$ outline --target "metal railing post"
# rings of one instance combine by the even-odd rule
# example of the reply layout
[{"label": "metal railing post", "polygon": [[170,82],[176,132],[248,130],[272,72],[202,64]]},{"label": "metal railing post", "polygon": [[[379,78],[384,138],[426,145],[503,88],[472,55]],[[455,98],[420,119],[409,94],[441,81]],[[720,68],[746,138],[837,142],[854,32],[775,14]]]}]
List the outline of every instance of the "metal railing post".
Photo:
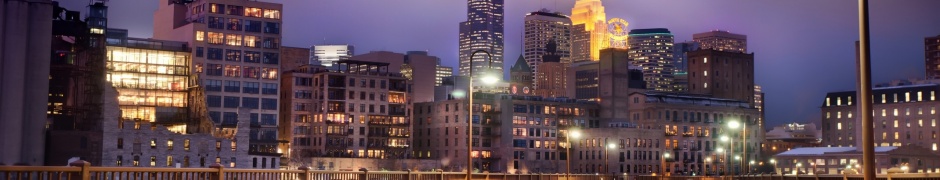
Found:
[{"label": "metal railing post", "polygon": [[216,174],[210,179],[217,180],[223,180],[225,179],[224,174],[224,166],[218,163],[214,163],[209,166],[209,168],[213,168],[218,170],[217,171]]},{"label": "metal railing post", "polygon": [[300,174],[299,178],[302,180],[310,180],[309,175],[310,168],[306,166],[302,166],[297,169],[304,171]]},{"label": "metal railing post", "polygon": [[81,171],[77,174],[72,174],[69,179],[89,180],[90,180],[90,172],[89,174],[90,163],[86,161],[82,160],[80,160],[70,163],[69,162],[69,166],[76,167],[80,167]]},{"label": "metal railing post", "polygon": [[368,170],[364,168],[363,168],[359,170],[363,172],[364,173],[359,176],[358,180],[367,180],[368,178]]}]

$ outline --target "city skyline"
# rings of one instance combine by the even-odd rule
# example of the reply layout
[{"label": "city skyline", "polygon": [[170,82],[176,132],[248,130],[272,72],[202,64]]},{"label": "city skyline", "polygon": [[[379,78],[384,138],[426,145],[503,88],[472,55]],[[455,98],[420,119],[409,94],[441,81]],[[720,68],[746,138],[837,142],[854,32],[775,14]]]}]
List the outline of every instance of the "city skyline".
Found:
[{"label": "city skyline", "polygon": [[[789,122],[819,122],[818,99],[830,91],[854,89],[854,57],[852,43],[857,40],[855,2],[822,2],[808,1],[786,2],[743,2],[729,0],[696,4],[701,2],[686,3],[674,11],[657,10],[676,5],[674,1],[658,2],[624,1],[604,1],[608,16],[622,18],[630,22],[633,29],[662,27],[669,28],[676,37],[676,42],[690,41],[692,34],[718,29],[749,36],[749,51],[755,52],[755,84],[763,86],[766,97],[768,127]],[[457,29],[453,24],[466,20],[465,1],[426,1],[412,1],[423,6],[409,7],[415,11],[383,8],[402,4],[397,2],[332,1],[312,2],[271,1],[276,3],[293,4],[285,7],[285,24],[294,24],[284,27],[285,45],[302,47],[321,43],[341,43],[354,45],[363,52],[383,50],[402,52],[410,50],[429,50],[430,54],[441,57],[444,65],[456,67],[457,61]],[[923,37],[936,36],[940,29],[940,23],[923,17],[932,13],[928,7],[936,7],[939,2],[925,0],[906,4],[872,2],[873,62],[874,84],[895,79],[923,78]],[[518,57],[522,49],[521,32],[524,13],[544,8],[568,14],[575,1],[549,1],[528,4],[511,1],[506,4],[505,57]],[[132,37],[151,37],[152,13],[140,13],[157,9],[156,2],[130,5],[125,2],[111,2],[111,27],[130,29]],[[718,7],[732,3],[741,10],[732,12],[712,12],[705,8],[690,7]],[[72,9],[84,9],[85,2],[63,2],[64,7]],[[348,22],[348,28],[337,26],[318,26],[306,27],[300,24],[337,24],[332,22]],[[438,31],[413,31],[418,28],[434,28]],[[379,32],[369,27],[392,27]],[[370,14],[382,14],[377,18],[361,18]],[[314,16],[321,13],[334,14],[338,16]],[[512,59],[504,63],[504,69],[513,63]],[[361,16],[345,16],[363,12],[369,12]],[[428,13],[441,15],[427,18]],[[689,17],[699,18],[689,23]],[[425,6],[441,7],[437,8],[420,8]]]}]

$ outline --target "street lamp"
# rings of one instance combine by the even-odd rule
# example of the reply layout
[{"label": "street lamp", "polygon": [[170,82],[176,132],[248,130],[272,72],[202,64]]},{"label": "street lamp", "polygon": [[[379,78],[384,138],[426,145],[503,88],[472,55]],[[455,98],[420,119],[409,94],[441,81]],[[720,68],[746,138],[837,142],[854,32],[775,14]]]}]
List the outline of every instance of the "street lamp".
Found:
[{"label": "street lamp", "polygon": [[773,172],[776,173],[777,173],[777,169],[776,164],[777,166],[775,159],[772,158],[768,161],[773,164]]},{"label": "street lamp", "polygon": [[[721,159],[724,159],[722,160],[727,161],[727,155],[724,153],[724,149],[721,147],[717,147],[716,150],[716,152],[721,153]],[[727,164],[723,164],[726,166],[723,168],[719,168],[722,170],[722,174],[719,176],[723,176],[727,174]],[[727,141],[727,137],[726,136],[722,136],[722,138],[720,138],[724,141]],[[723,163],[719,162],[719,166],[721,166],[721,164]]]},{"label": "street lamp", "polygon": [[581,134],[579,131],[569,129],[567,132],[566,139],[566,146],[567,144],[566,151],[566,180],[570,180],[570,163],[571,155],[570,150],[572,147],[572,143],[571,145],[570,140],[573,136],[573,138],[579,138]]},{"label": "street lamp", "polygon": [[[471,53],[470,58],[470,62],[471,66],[469,69],[468,96],[468,102],[469,104],[467,110],[468,110],[467,133],[468,131],[467,144],[468,149],[467,154],[467,170],[466,179],[471,180],[473,164],[472,151],[472,142],[473,120],[473,92],[474,94],[473,85],[473,68],[474,70],[472,58],[478,53],[485,53],[487,56],[488,68],[492,68],[492,55],[488,52],[484,50],[478,50]],[[482,80],[483,84],[490,84],[495,83],[499,79],[491,75],[487,76],[484,76]]]},{"label": "street lamp", "polygon": [[[703,176],[706,177],[707,177],[708,169],[707,163],[708,164],[711,164],[712,159],[710,158],[712,157],[706,157],[705,162],[704,164],[703,162]],[[706,162],[707,164],[705,164]]]},{"label": "street lamp", "polygon": [[663,156],[661,159],[661,174],[660,179],[663,179],[666,174],[666,165],[665,163],[666,159],[670,157],[670,155],[669,153],[664,151]]},{"label": "street lamp", "polygon": [[748,172],[750,172],[750,168],[755,164],[755,161],[753,160],[751,160],[749,161]]},{"label": "street lamp", "polygon": [[[732,120],[728,122],[728,128],[732,130],[735,130],[742,126],[741,123],[735,120]],[[734,154],[734,147],[733,138],[729,138],[730,142],[731,152],[731,154]],[[741,165],[742,169],[744,167],[744,163],[742,160]],[[732,174],[736,173],[734,172],[736,171],[732,170]],[[745,143],[742,143],[742,148],[744,144]],[[732,166],[733,168],[733,163],[735,162],[732,162]]]},{"label": "street lamp", "polygon": [[795,174],[799,174],[800,170],[801,166],[802,168],[802,163],[797,163],[796,166],[797,167],[795,171],[796,171]]},{"label": "street lamp", "polygon": [[610,149],[614,149],[616,147],[615,144],[611,143],[610,142],[605,150],[605,157],[606,171],[608,174],[612,174],[610,172],[609,151]]}]

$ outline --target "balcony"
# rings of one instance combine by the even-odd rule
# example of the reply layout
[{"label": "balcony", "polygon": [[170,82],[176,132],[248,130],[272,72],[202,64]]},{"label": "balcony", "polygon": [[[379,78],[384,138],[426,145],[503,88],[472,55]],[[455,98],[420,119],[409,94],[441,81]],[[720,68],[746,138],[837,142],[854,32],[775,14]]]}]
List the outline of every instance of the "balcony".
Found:
[{"label": "balcony", "polygon": [[682,163],[689,164],[696,162],[692,159],[686,159],[682,161],[684,162]]},{"label": "balcony", "polygon": [[687,132],[686,133],[682,133],[682,136],[685,137],[692,137],[693,135],[693,133]]},{"label": "balcony", "polygon": [[396,138],[406,138],[410,137],[410,134],[392,134],[387,137]]},{"label": "balcony", "polygon": [[672,131],[666,131],[665,134],[665,136],[676,136],[677,134],[676,132]]},{"label": "balcony", "polygon": [[329,125],[336,124],[349,124],[349,121],[335,120],[327,120],[323,121],[327,124],[331,124]]},{"label": "balcony", "polygon": [[329,136],[346,136],[350,135],[350,133],[344,132],[327,132],[326,135]]},{"label": "balcony", "polygon": [[501,122],[497,120],[489,119],[485,121],[482,124],[482,125],[487,126],[497,126],[501,125]]},{"label": "balcony", "polygon": [[390,126],[409,126],[410,124],[411,123],[405,122],[400,122],[382,121],[369,121],[368,124],[371,125]]}]

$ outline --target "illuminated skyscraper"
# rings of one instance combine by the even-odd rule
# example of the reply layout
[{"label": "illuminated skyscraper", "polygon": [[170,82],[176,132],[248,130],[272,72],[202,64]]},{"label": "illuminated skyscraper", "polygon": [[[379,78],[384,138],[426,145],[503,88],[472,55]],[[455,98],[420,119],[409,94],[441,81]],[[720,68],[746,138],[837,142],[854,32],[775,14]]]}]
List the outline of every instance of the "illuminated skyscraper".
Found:
[{"label": "illuminated skyscraper", "polygon": [[572,58],[575,62],[582,61],[595,61],[599,59],[600,50],[608,47],[609,43],[605,11],[600,0],[577,0],[572,11],[571,21],[574,28],[572,28]]},{"label": "illuminated skyscraper", "polygon": [[[478,77],[484,73],[498,73],[502,78],[503,56],[503,48],[504,44],[503,40],[504,22],[504,0],[468,0],[468,4],[467,21],[461,22],[459,32],[459,76],[468,76],[472,67],[474,74],[471,76]],[[484,50],[492,55],[492,64],[490,64],[485,53],[478,53],[471,58],[472,53],[480,50]]]},{"label": "illuminated skyscraper", "polygon": [[925,59],[926,75],[925,75],[927,79],[936,79],[940,78],[940,35],[931,37],[927,37],[924,39],[925,51]]},{"label": "illuminated skyscraper", "polygon": [[712,31],[699,33],[693,35],[693,41],[694,41],[700,44],[701,49],[712,49],[722,51],[738,52],[743,53],[747,53],[747,39],[746,35],[737,34],[731,33],[727,31],[717,30]]},{"label": "illuminated skyscraper", "polygon": [[673,52],[673,36],[669,30],[664,28],[655,28],[653,29],[635,29],[630,31],[629,36],[629,54],[632,64],[642,68],[645,83],[648,90],[670,92],[676,89],[673,86],[674,77]]},{"label": "illuminated skyscraper", "polygon": [[527,14],[525,18],[524,41],[524,54],[525,61],[530,67],[534,67],[532,73],[537,73],[539,64],[543,61],[543,56],[548,53],[547,44],[552,43],[556,44],[557,50],[553,53],[560,57],[560,63],[570,64],[571,36],[571,30],[570,32],[571,23],[570,19],[566,16],[559,13],[552,13],[545,9]]}]

